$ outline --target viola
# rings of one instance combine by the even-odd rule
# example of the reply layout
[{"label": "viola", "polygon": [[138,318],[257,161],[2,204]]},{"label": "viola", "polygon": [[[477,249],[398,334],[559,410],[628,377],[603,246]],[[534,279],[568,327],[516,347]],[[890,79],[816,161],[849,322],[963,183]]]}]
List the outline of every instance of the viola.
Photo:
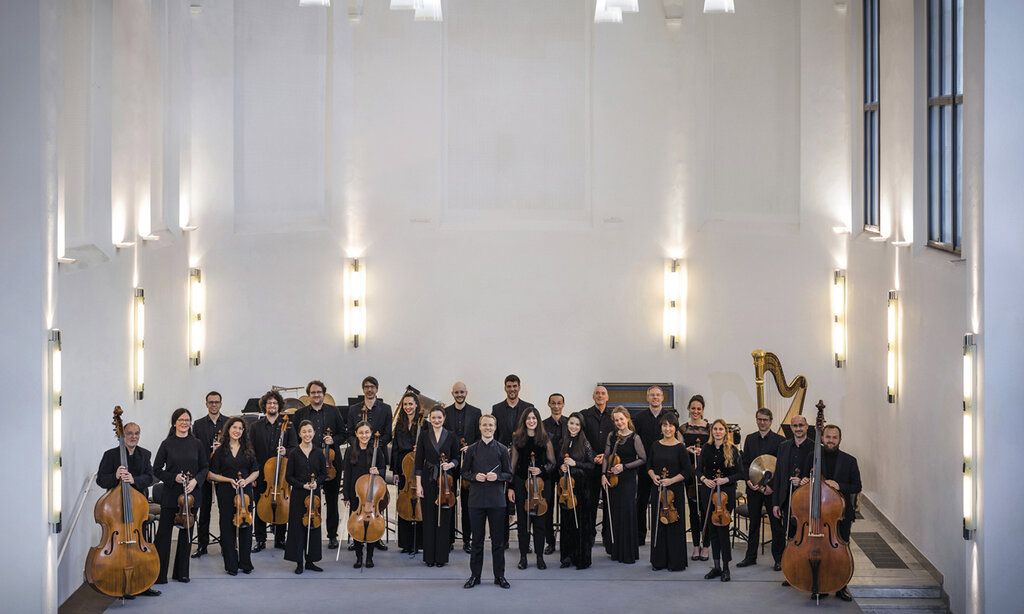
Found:
[{"label": "viola", "polygon": [[[440,456],[440,463],[438,469],[438,496],[436,500],[439,510],[442,508],[454,508],[456,500],[454,490],[453,478],[449,473],[440,468],[449,461],[443,452]],[[438,526],[440,526],[440,514],[438,514]]]},{"label": "viola", "polygon": [[[387,486],[382,476],[368,473],[359,477],[355,485],[355,493],[358,500],[357,506],[350,514],[347,527],[350,534],[354,540],[365,543],[378,541],[383,535],[386,528],[384,513],[388,503]],[[373,450],[370,467],[376,466],[376,461],[379,445],[379,433],[375,433]]]},{"label": "viola", "polygon": [[824,429],[824,403],[819,400],[815,435],[814,460],[810,481],[792,492],[790,513],[794,518],[796,529],[794,536],[788,540],[782,559],[782,570],[788,582],[794,587],[813,594],[828,593],[839,590],[848,584],[854,574],[854,563],[849,544],[842,539],[838,530],[838,523],[842,520],[845,509],[845,501],[840,492],[823,483],[821,468],[821,434]]},{"label": "viola", "polygon": [[[259,498],[256,508],[257,515],[264,523],[278,525],[287,524],[290,499],[291,488],[286,479],[286,471],[288,460],[283,454],[277,454],[265,462],[263,469],[264,489]],[[277,448],[280,449],[284,444],[285,437],[290,416],[284,415],[281,419],[280,431]]]},{"label": "viola", "polygon": [[[724,527],[730,526],[732,521],[728,506],[729,497],[727,493],[721,490],[721,485],[716,483],[715,489],[711,494],[711,499],[710,503],[714,508],[710,516],[711,523],[715,526]],[[721,478],[721,472],[716,470],[716,478]]]},{"label": "viola", "polygon": [[[659,503],[659,520],[661,524],[672,524],[679,521],[679,514],[677,509],[674,504],[675,493],[669,488],[663,485],[659,485]],[[668,472],[667,468],[663,468],[660,476],[663,481],[668,479]]]},{"label": "viola", "polygon": [[[323,443],[323,451],[326,461],[326,480],[329,481],[336,479],[337,475],[337,470],[335,465],[336,453],[334,447]],[[333,435],[333,430],[328,426],[324,431],[325,437]]]},{"label": "viola", "polygon": [[[308,528],[318,528],[321,524],[321,502],[320,497],[316,495],[315,489],[310,491],[304,501],[304,505],[307,509],[307,514],[303,515],[302,524]],[[316,482],[316,474],[311,474],[308,483],[312,484]]]},{"label": "viola", "polygon": [[190,493],[185,493],[184,489],[193,476],[188,472],[184,472],[182,484],[183,493],[178,496],[177,503],[178,510],[174,517],[174,525],[190,531],[196,519],[196,516],[198,503],[195,496]]},{"label": "viola", "polygon": [[611,468],[617,465],[621,464],[621,458],[617,453],[617,448],[619,444],[619,438],[617,434],[616,436],[612,451],[607,460],[607,464],[606,465],[609,470],[604,473],[606,474],[609,488],[615,488],[618,484],[619,478],[618,474],[611,473]]},{"label": "viola", "polygon": [[[566,469],[558,481],[559,495],[558,503],[567,509],[575,509],[577,502],[574,489],[575,482],[571,475],[570,468],[566,464]],[[565,453],[565,460],[569,459],[571,455]]]},{"label": "viola", "polygon": [[[94,518],[102,527],[102,536],[98,545],[89,549],[84,570],[85,580],[92,588],[108,596],[117,597],[140,594],[153,586],[159,574],[159,556],[152,543],[146,540],[143,528],[149,513],[147,497],[123,480],[118,485],[112,488],[98,500],[94,508]],[[114,410],[114,430],[118,440],[121,466],[128,467],[127,453],[121,416],[124,411],[118,405]]]},{"label": "viola", "polygon": [[[525,505],[527,513],[531,516],[542,516],[546,514],[548,509],[548,505],[544,493],[544,482],[538,474],[536,476],[529,472],[526,480],[527,500]],[[535,453],[531,451],[530,460],[530,469],[535,468]]]},{"label": "viola", "polygon": [[245,493],[244,486],[242,485],[243,479],[242,473],[238,471],[237,484],[233,501],[235,509],[235,513],[233,517],[233,523],[235,527],[240,528],[251,526],[253,522],[253,519],[250,507],[251,501],[251,497]]}]

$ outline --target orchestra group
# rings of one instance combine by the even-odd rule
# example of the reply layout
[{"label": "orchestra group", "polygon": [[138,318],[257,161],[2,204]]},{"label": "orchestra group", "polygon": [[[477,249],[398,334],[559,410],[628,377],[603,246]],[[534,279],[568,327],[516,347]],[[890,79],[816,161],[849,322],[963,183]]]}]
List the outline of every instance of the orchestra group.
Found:
[{"label": "orchestra group", "polygon": [[[323,532],[328,550],[351,551],[355,568],[374,568],[374,551],[389,549],[380,537],[389,496],[387,485],[398,486],[397,546],[403,554],[421,556],[426,567],[444,567],[457,546],[469,554],[470,577],[463,586],[469,590],[481,582],[485,534],[489,530],[494,584],[507,589],[505,558],[513,517],[519,552],[518,569],[547,569],[546,557],[557,553],[559,567],[590,568],[599,524],[605,553],[615,562],[635,564],[649,538],[652,570],[682,571],[690,561],[710,561],[705,578],[729,582],[737,486],[745,481],[746,514],[750,519],[745,556],[735,567],[757,565],[763,513],[769,521],[773,569],[780,572],[788,540],[797,532],[790,503],[794,492],[815,475],[846,502],[837,531],[848,542],[854,515],[853,497],[862,490],[856,458],[840,450],[841,429],[831,423],[820,430],[820,449],[809,436],[806,416],[791,416],[792,439],[772,430],[773,414],[767,407],[756,410],[756,431],[747,435],[741,449],[724,419],[706,420],[704,397],[695,394],[686,405],[686,418],[663,406],[664,392],[656,385],[646,390],[647,408],[639,411],[609,406],[609,391],[600,384],[593,389],[593,406],[565,416],[565,396],[554,392],[547,400],[550,416],[544,419],[535,406],[519,397],[521,380],[513,374],[504,379],[505,398],[485,413],[467,402],[468,390],[461,381],[452,385],[453,404],[421,407],[421,395],[406,391],[394,410],[377,396],[378,380],[364,377],[359,402],[347,408],[325,403],[325,383],[314,379],[305,388],[309,403],[287,416],[283,397],[274,389],[259,398],[260,417],[255,421],[221,414],[222,395],[214,391],[205,395],[206,415],[196,418],[184,407],[171,413],[170,429],[154,456],[139,444],[139,425],[125,423],[121,445],[104,453],[95,481],[104,489],[126,484],[147,495],[150,487],[161,483],[152,500],[160,506],[154,543],[160,559],[156,583],[189,582],[189,560],[208,554],[213,499],[217,500],[220,548],[227,575],[253,572],[253,554],[267,549],[268,532],[296,573],[321,572]],[[748,472],[752,460],[772,456],[774,472],[755,483]],[[348,545],[339,542],[340,499],[348,505]],[[834,594],[847,602],[851,595],[844,585]],[[171,540],[176,528],[178,541],[171,561]],[[151,586],[142,595],[161,594]]]}]

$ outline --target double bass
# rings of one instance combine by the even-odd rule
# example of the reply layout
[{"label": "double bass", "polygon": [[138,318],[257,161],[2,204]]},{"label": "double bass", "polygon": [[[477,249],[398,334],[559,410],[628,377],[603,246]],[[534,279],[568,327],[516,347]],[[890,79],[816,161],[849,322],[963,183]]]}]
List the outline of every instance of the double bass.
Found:
[{"label": "double bass", "polygon": [[[126,482],[122,481],[98,500],[94,509],[94,519],[102,526],[102,536],[99,544],[88,551],[85,567],[85,580],[92,588],[106,595],[119,598],[128,595],[137,595],[151,588],[158,577],[160,565],[158,553],[152,544],[146,540],[143,528],[150,512],[147,497]],[[121,466],[128,467],[121,406],[116,406],[113,413],[114,430],[118,440]]]},{"label": "double bass", "polygon": [[[287,524],[290,501],[290,493],[291,489],[286,478],[286,471],[288,460],[283,454],[275,453],[274,457],[267,460],[263,468],[264,489],[259,498],[256,508],[258,517],[267,524],[280,525]],[[284,444],[289,420],[289,415],[283,415],[281,419],[280,432],[277,447],[278,451]]]},{"label": "double bass", "polygon": [[[384,513],[388,503],[387,486],[382,476],[368,473],[358,478],[355,485],[355,491],[358,503],[354,510],[350,514],[347,526],[349,532],[354,540],[365,543],[378,541],[383,535],[386,528]],[[379,446],[379,433],[375,433],[373,450],[370,467],[375,467]]]},{"label": "double bass", "polygon": [[813,467],[809,482],[797,488],[792,494],[791,511],[796,527],[795,535],[788,540],[782,559],[782,570],[786,579],[794,587],[813,595],[835,592],[848,585],[854,571],[852,554],[848,543],[843,540],[838,531],[838,524],[844,516],[845,504],[843,496],[837,491],[823,482],[821,468],[821,435],[824,428],[824,402],[818,400]]}]

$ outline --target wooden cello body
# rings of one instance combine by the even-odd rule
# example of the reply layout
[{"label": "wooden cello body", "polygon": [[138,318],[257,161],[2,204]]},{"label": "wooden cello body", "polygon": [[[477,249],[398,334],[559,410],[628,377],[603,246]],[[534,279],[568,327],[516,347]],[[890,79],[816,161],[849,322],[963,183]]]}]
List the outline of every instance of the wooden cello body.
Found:
[{"label": "wooden cello body", "polygon": [[[387,486],[382,476],[368,473],[356,479],[355,491],[358,502],[357,507],[350,514],[347,525],[348,530],[353,540],[365,543],[378,541],[382,538],[386,529],[386,521],[384,515],[388,502]],[[374,447],[371,459],[371,467],[376,466],[376,461],[379,443],[379,433],[374,433]]]},{"label": "wooden cello body", "polygon": [[[143,525],[148,518],[149,504],[146,496],[127,483],[121,482],[98,500],[94,509],[94,519],[102,526],[102,536],[99,544],[88,551],[85,567],[85,578],[87,583],[98,592],[114,597],[139,594],[151,588],[157,579],[160,567],[159,556],[154,546],[145,539]],[[121,418],[122,410],[119,406],[114,408],[114,424],[120,446],[120,461],[122,466],[127,466],[127,455]]]},{"label": "wooden cello body", "polygon": [[[280,525],[287,524],[289,512],[291,488],[286,479],[287,457],[275,453],[275,457],[267,459],[263,468],[263,475],[265,487],[258,500],[256,508],[257,516],[266,524]],[[278,448],[284,445],[285,432],[288,426],[289,416],[283,415],[281,423]]]},{"label": "wooden cello body", "polygon": [[782,558],[782,570],[788,582],[797,589],[814,594],[835,592],[847,586],[853,575],[854,569],[853,557],[849,545],[839,536],[838,525],[844,514],[845,502],[841,494],[823,482],[821,471],[821,434],[824,427],[824,403],[819,400],[815,444],[814,463],[810,482],[799,487],[792,493],[791,514],[796,527],[795,536],[789,539]]}]

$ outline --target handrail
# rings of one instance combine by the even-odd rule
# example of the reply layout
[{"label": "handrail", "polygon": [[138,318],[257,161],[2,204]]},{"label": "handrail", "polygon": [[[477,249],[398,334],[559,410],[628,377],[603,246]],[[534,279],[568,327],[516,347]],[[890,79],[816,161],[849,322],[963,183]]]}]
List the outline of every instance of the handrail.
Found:
[{"label": "handrail", "polygon": [[88,476],[78,499],[72,521],[59,550],[57,564],[58,569],[70,542],[73,532],[76,527],[89,493],[95,481],[97,474],[94,472]]}]

